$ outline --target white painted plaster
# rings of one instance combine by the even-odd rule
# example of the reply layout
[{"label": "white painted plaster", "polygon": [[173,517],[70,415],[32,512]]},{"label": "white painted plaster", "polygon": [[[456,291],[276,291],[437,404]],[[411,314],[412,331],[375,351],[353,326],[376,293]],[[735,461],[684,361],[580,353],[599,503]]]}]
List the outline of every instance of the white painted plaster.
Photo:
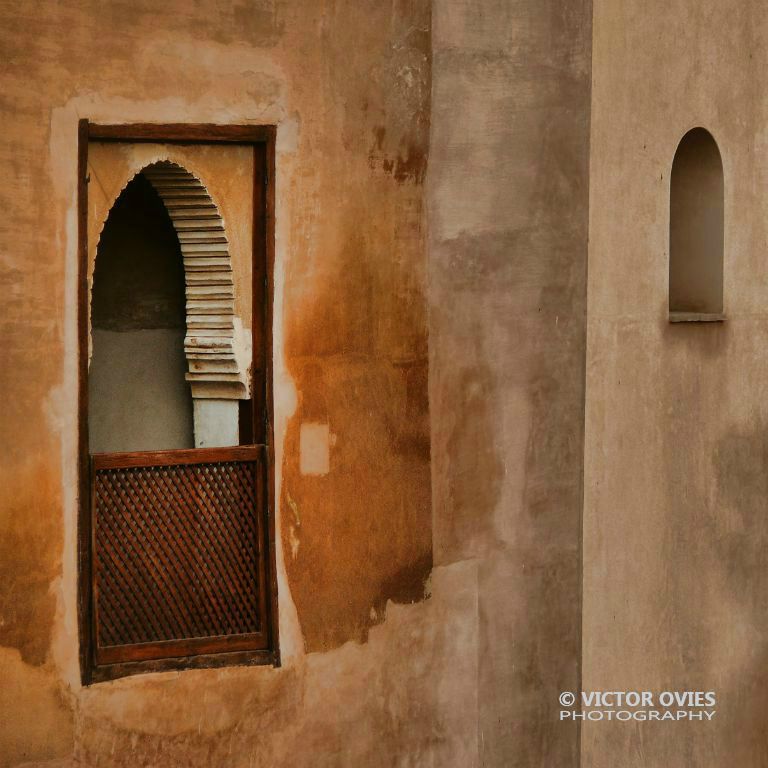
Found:
[{"label": "white painted plaster", "polygon": [[233,446],[239,444],[238,422],[239,401],[228,399],[193,399],[195,447],[200,448]]},{"label": "white painted plaster", "polygon": [[300,431],[300,471],[302,475],[316,475],[320,476],[327,475],[330,470],[330,440],[328,424],[306,422],[301,424]]}]

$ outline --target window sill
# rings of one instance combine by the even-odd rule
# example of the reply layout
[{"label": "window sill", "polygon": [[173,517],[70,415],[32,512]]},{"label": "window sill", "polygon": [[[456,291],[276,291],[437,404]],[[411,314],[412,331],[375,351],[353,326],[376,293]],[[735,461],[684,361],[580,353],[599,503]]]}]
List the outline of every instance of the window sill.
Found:
[{"label": "window sill", "polygon": [[688,312],[669,312],[669,323],[700,323],[725,322],[725,315],[722,313],[710,313]]}]

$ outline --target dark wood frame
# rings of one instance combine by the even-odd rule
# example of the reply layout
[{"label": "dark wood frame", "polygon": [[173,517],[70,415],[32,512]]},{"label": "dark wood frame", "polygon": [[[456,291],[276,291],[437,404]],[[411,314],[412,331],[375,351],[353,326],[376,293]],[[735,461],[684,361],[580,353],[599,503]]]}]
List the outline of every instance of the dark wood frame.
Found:
[{"label": "dark wood frame", "polygon": [[[272,335],[275,220],[275,151],[276,125],[156,124],[96,125],[83,118],[78,124],[78,336],[79,340],[78,379],[78,611],[81,677],[84,684],[145,672],[247,664],[280,664],[276,567],[275,555],[273,401],[272,390]],[[263,486],[266,490],[266,508],[260,511],[264,517],[266,581],[268,585],[268,649],[244,650],[236,643],[230,645],[231,649],[210,654],[204,644],[191,655],[122,663],[96,664],[92,584],[91,460],[88,437],[88,344],[89,340],[88,249],[88,189],[87,166],[89,142],[130,143],[145,142],[191,144],[239,144],[252,146],[254,151],[253,213],[253,381],[264,380],[264,387],[252,386],[251,433],[253,443],[264,447],[265,453]],[[200,451],[185,452],[189,460],[203,460],[191,458]],[[257,314],[258,307],[263,307],[264,315]],[[183,461],[182,452],[174,452]]]}]

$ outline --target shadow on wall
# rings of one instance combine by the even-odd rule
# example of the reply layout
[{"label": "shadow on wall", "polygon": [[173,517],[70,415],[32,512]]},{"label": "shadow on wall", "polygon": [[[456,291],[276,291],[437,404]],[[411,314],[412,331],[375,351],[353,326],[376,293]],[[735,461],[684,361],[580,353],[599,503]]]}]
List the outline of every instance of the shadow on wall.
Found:
[{"label": "shadow on wall", "polygon": [[738,628],[747,634],[748,653],[723,682],[724,690],[718,692],[721,702],[718,712],[727,720],[725,753],[732,756],[734,765],[768,765],[768,741],[764,725],[768,714],[768,568],[768,432],[768,424],[758,423],[753,430],[733,432],[720,440],[714,452],[713,461],[718,493],[712,516],[707,516],[707,541],[710,545],[712,562],[719,564],[729,614],[735,617],[733,632],[737,622],[747,624]]},{"label": "shadow on wall", "polygon": [[768,519],[765,514],[768,497],[768,425],[761,421],[747,429],[735,429],[713,442],[704,425],[711,423],[710,403],[725,399],[724,377],[702,377],[700,363],[720,359],[712,371],[726,371],[722,354],[727,342],[728,326],[668,327],[675,369],[667,371],[663,402],[676,404],[669,412],[664,448],[666,515],[663,552],[659,556],[666,587],[655,599],[658,623],[649,641],[649,652],[659,659],[657,671],[667,676],[665,684],[688,690],[714,690],[718,700],[716,719],[708,729],[697,728],[698,723],[677,724],[674,731],[648,729],[644,743],[645,759],[651,761],[686,755],[685,765],[721,764],[768,765],[768,742],[765,738],[765,717],[768,710],[768,566]]}]

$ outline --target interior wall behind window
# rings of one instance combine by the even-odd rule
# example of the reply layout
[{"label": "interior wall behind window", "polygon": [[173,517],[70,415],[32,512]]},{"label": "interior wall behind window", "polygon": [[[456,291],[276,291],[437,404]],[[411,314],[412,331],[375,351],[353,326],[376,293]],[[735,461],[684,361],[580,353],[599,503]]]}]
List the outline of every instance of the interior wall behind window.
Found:
[{"label": "interior wall behind window", "polygon": [[146,178],[139,173],[123,191],[110,213],[99,241],[94,272],[92,300],[92,355],[89,372],[89,432],[91,452],[131,451],[189,448],[194,446],[191,388],[185,380],[186,362],[184,353],[185,309],[183,262],[176,233],[162,201]]}]

